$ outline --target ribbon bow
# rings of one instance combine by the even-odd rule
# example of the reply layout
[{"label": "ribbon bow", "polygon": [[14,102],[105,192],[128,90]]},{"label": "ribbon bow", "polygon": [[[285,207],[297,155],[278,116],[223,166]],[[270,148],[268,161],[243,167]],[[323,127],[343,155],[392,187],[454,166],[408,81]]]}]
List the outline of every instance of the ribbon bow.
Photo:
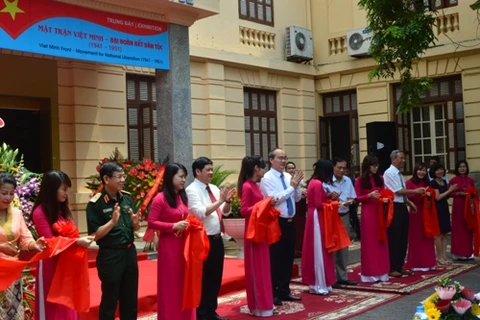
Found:
[{"label": "ribbon bow", "polygon": [[[378,223],[377,236],[379,241],[386,241],[387,237],[387,233],[386,230],[390,225],[393,219],[393,204],[394,194],[392,190],[386,189],[382,189],[380,192],[380,196],[378,199],[378,205],[377,209]],[[384,202],[384,199],[387,199],[387,202]]]},{"label": "ribbon bow", "polygon": [[[436,190],[428,186],[425,191],[426,191],[423,197],[423,202],[424,202],[423,206],[422,217],[423,226],[425,237],[432,238],[440,234],[440,230],[437,213],[435,201]],[[430,193],[430,196],[427,196],[427,193]]]}]

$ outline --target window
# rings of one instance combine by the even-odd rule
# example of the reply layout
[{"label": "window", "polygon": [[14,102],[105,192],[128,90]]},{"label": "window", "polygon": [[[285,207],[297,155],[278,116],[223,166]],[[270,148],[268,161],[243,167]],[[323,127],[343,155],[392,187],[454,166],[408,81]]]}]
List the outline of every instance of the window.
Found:
[{"label": "window", "polygon": [[141,160],[145,158],[149,158],[158,162],[157,137],[157,120],[156,97],[156,91],[155,78],[153,77],[134,75],[127,75],[127,117],[129,158],[133,160]]},{"label": "window", "polygon": [[[431,89],[423,96],[423,105],[414,109],[408,114],[397,114],[397,140],[399,148],[406,152],[406,164],[405,169],[406,173],[411,173],[413,165],[418,162],[428,162],[430,157],[434,155],[439,156],[448,171],[453,171],[457,161],[466,159],[465,146],[465,133],[462,88],[460,76],[433,80]],[[398,84],[395,88],[395,97],[397,104],[401,93],[401,88]]]},{"label": "window", "polygon": [[275,25],[274,24],[273,7],[273,0],[239,0],[239,15],[240,19],[248,20],[271,26]]},{"label": "window", "polygon": [[272,150],[277,147],[277,133],[276,110],[276,92],[273,91],[244,88],[244,111],[245,133],[246,155],[261,155],[268,163],[268,153]]},{"label": "window", "polygon": [[348,91],[334,92],[323,95],[324,116],[319,118],[319,127],[320,157],[329,159],[336,156],[341,157],[349,161],[353,174],[359,174],[360,168],[360,160],[359,143],[358,126],[357,95],[356,90]]},{"label": "window", "polygon": [[436,10],[454,6],[457,6],[458,4],[458,0],[433,0],[433,9]]}]

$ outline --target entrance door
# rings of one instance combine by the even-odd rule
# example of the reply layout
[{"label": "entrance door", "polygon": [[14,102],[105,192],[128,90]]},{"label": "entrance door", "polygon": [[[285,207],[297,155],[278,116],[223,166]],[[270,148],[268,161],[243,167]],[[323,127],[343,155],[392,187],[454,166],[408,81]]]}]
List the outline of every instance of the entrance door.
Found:
[{"label": "entrance door", "polygon": [[344,159],[349,162],[351,158],[350,123],[350,118],[347,114],[346,116],[342,116],[330,117],[329,119],[331,151],[331,158],[340,157]]},{"label": "entrance door", "polygon": [[39,111],[6,109],[0,109],[0,116],[6,125],[0,129],[0,141],[5,143],[13,149],[19,149],[19,153],[23,154],[24,164],[27,169],[33,172],[39,173],[43,172],[40,159],[41,149],[41,139],[42,133],[40,127],[41,119]]}]

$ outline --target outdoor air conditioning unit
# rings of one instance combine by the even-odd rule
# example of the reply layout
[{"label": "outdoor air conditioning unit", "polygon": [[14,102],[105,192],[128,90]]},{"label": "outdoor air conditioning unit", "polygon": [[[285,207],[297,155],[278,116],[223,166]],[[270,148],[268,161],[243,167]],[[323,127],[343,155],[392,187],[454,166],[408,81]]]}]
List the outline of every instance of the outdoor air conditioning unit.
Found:
[{"label": "outdoor air conditioning unit", "polygon": [[347,32],[347,37],[348,55],[352,57],[362,57],[370,55],[368,52],[370,47],[373,34],[368,28],[363,28],[361,29],[351,30]]},{"label": "outdoor air conditioning unit", "polygon": [[285,41],[286,49],[286,60],[291,61],[298,62],[309,61],[313,59],[313,52],[312,31],[302,28],[294,26],[286,27]]}]

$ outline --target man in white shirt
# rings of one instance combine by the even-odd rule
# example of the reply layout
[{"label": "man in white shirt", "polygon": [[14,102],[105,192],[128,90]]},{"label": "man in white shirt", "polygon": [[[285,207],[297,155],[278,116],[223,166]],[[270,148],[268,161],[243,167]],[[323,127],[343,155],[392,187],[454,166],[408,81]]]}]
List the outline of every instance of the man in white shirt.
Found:
[{"label": "man in white shirt", "polygon": [[[344,173],[347,167],[347,162],[343,158],[335,157],[332,161],[334,168],[333,184],[323,184],[323,187],[329,198],[332,200],[338,201],[344,205],[339,206],[338,211],[348,235],[350,233],[350,215],[349,217],[350,206],[357,197],[352,183],[350,178],[346,177]],[[357,285],[357,282],[348,279],[347,273],[348,257],[348,247],[334,252],[336,277],[337,281],[337,285]]]},{"label": "man in white shirt", "polygon": [[222,215],[229,216],[231,209],[230,202],[236,189],[227,186],[221,190],[216,186],[210,183],[213,176],[213,162],[209,159],[205,157],[200,157],[193,162],[192,169],[195,179],[186,189],[188,199],[189,213],[197,216],[204,224],[210,243],[210,250],[207,259],[204,263],[203,267],[202,288],[202,295],[200,304],[197,310],[197,320],[229,320],[226,318],[220,317],[216,312],[218,304],[217,299],[221,285],[223,273],[224,259],[224,246],[221,234],[223,231]]},{"label": "man in white shirt", "polygon": [[391,223],[387,230],[390,260],[390,271],[389,275],[392,277],[400,277],[403,275],[411,275],[412,271],[403,269],[407,250],[408,242],[409,214],[407,205],[410,205],[415,212],[417,207],[407,198],[407,194],[425,194],[425,188],[410,189],[406,189],[404,178],[400,170],[404,166],[405,158],[403,151],[397,150],[393,150],[390,156],[391,160],[391,165],[384,173],[383,177],[386,188],[394,191],[394,215]]},{"label": "man in white shirt", "polygon": [[279,241],[270,246],[270,253],[272,284],[275,305],[282,305],[282,301],[297,301],[302,298],[291,295],[291,291],[289,285],[291,278],[293,266],[295,250],[295,227],[294,223],[295,209],[295,203],[301,200],[301,192],[299,185],[304,176],[303,171],[297,171],[293,176],[284,172],[288,159],[284,150],[280,149],[276,149],[269,153],[269,161],[271,169],[267,172],[261,180],[260,185],[263,194],[267,197],[272,197],[278,200],[275,206],[281,213],[279,219],[279,224],[281,231],[281,236]]}]

